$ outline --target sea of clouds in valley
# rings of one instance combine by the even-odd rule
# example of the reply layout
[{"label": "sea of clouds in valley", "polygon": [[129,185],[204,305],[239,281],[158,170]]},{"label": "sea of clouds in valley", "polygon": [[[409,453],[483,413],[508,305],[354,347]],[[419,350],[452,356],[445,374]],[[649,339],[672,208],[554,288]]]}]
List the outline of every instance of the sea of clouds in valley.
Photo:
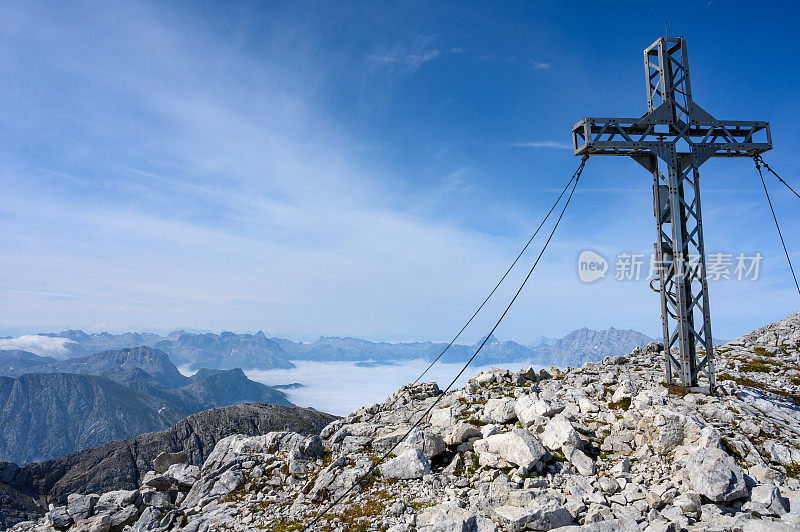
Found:
[{"label": "sea of clouds in valley", "polygon": [[[250,379],[269,385],[300,383],[305,386],[286,390],[290,401],[299,406],[308,407],[338,415],[346,415],[359,407],[384,400],[402,386],[415,380],[430,363],[422,359],[398,362],[394,365],[380,365],[373,367],[362,367],[353,362],[336,362],[294,361],[295,368],[263,371],[253,370],[245,372]],[[464,364],[438,363],[421,380],[437,382],[443,390],[461,369]],[[533,365],[528,361],[518,361],[511,363],[469,367],[455,384],[456,388],[463,386],[469,378],[491,367],[501,367],[515,370]]]}]

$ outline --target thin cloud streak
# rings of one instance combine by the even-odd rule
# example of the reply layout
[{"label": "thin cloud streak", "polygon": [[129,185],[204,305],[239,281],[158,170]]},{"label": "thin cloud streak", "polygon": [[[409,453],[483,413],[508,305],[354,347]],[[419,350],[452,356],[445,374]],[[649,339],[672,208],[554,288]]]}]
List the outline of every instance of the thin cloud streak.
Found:
[{"label": "thin cloud streak", "polygon": [[506,146],[512,147],[525,148],[552,148],[559,149],[572,150],[573,149],[571,145],[562,142],[556,141],[549,140],[545,141],[541,141],[521,142],[511,143]]}]

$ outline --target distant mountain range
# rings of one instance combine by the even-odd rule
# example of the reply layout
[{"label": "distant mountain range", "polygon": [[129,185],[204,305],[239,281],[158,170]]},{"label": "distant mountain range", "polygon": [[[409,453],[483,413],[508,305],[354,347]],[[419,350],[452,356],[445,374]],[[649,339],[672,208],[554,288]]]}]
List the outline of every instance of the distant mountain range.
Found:
[{"label": "distant mountain range", "polygon": [[[70,330],[62,332],[0,340],[0,347],[35,346],[42,340],[56,342],[51,353],[45,347],[38,352],[33,347],[22,350],[59,358],[79,358],[104,350],[146,346],[155,347],[168,354],[174,365],[194,370],[201,368],[224,369],[241,368],[245,370],[256,369],[264,370],[293,367],[291,360],[381,362],[417,359],[434,360],[448,344],[440,342],[376,342],[350,337],[321,337],[313,342],[298,342],[277,337],[269,338],[261,331],[254,334],[220,333],[190,333],[180,330],[161,336],[151,333],[125,333],[117,335],[106,333],[87,334],[81,331]],[[612,355],[627,353],[637,346],[644,346],[653,339],[636,331],[611,328],[599,332],[583,327],[559,339],[540,336],[528,346],[491,337],[476,360],[476,364],[506,363],[522,360],[531,360],[540,365],[577,365]],[[454,344],[443,359],[452,362],[463,362],[471,356],[480,342],[472,345]],[[19,355],[15,364],[20,367],[33,363]]]},{"label": "distant mountain range", "polygon": [[16,350],[0,352],[0,381],[0,460],[24,463],[62,456],[67,453],[113,440],[164,429],[189,415],[212,408],[248,402],[290,405],[285,393],[248,379],[241,369],[220,370],[212,369],[200,370],[191,378],[182,375],[164,352],[151,347],[142,346],[102,352],[88,356],[59,361]]},{"label": "distant mountain range", "polygon": [[132,333],[112,334],[106,332],[87,334],[79,330],[68,330],[57,333],[44,333],[13,338],[0,338],[0,350],[9,350],[23,351],[62,360],[86,356],[105,351],[144,346],[155,347],[168,354],[175,364],[193,370],[201,368],[222,369],[270,369],[294,367],[280,346],[260,331],[255,334],[236,334],[231,332],[213,333],[188,333],[182,330],[176,330],[163,337],[153,333]]},{"label": "distant mountain range", "polygon": [[[610,328],[601,332],[585,328],[574,331],[561,339],[541,338],[538,344],[526,346],[512,341],[501,341],[491,335],[474,362],[475,366],[528,360],[540,365],[580,365],[587,361],[599,360],[607,356],[629,353],[634,347],[646,345],[654,339],[636,331]],[[381,362],[416,359],[433,360],[447,347],[447,343],[421,342],[399,343],[373,342],[356,338],[322,337],[313,342],[305,343],[276,338],[271,339],[280,345],[290,360],[357,361]],[[463,362],[470,358],[483,340],[473,345],[454,344],[443,357],[444,362]]]}]

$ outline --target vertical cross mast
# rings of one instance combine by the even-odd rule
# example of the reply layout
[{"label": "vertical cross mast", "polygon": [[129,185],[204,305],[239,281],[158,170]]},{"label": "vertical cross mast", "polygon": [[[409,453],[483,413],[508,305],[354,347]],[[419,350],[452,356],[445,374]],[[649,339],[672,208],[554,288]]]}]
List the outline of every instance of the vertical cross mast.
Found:
[{"label": "vertical cross mast", "polygon": [[692,101],[685,38],[661,37],[644,51],[648,111],[642,118],[585,118],[573,126],[573,144],[575,155],[629,155],[653,175],[654,212],[657,228],[655,255],[659,272],[662,324],[666,357],[666,378],[670,385],[677,378],[680,385],[692,389],[700,388],[700,377],[704,375],[709,391],[714,388],[713,349],[699,188],[699,167],[710,157],[751,156],[772,149],[768,122],[718,121]]}]

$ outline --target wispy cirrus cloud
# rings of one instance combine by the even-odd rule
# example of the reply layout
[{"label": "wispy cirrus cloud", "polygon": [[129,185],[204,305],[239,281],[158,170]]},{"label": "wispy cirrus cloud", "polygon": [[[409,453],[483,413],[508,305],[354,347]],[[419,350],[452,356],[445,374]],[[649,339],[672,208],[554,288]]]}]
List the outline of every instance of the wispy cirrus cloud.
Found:
[{"label": "wispy cirrus cloud", "polygon": [[398,67],[405,71],[412,71],[429,62],[444,56],[465,53],[464,49],[457,47],[443,48],[434,46],[435,38],[430,36],[419,36],[409,43],[398,43],[389,48],[366,55],[369,61],[381,65]]},{"label": "wispy cirrus cloud", "polygon": [[523,148],[542,148],[563,149],[567,149],[571,150],[572,146],[568,144],[557,141],[548,140],[544,141],[540,141],[518,142],[508,144],[506,145],[510,147]]},{"label": "wispy cirrus cloud", "polygon": [[368,56],[368,59],[378,62],[396,64],[402,64],[412,68],[417,67],[426,62],[433,60],[440,56],[441,52],[437,49],[425,51],[418,53],[389,53],[381,55],[372,54]]}]

